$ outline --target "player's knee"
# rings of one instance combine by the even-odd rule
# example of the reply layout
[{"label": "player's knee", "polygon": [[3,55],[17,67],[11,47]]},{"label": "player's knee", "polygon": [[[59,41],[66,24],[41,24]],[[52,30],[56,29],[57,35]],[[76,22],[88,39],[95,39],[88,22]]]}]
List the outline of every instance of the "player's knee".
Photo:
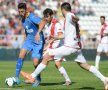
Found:
[{"label": "player's knee", "polygon": [[61,62],[57,61],[55,63],[56,68],[60,68],[61,66]]},{"label": "player's knee", "polygon": [[108,51],[106,54],[107,58],[108,56]]},{"label": "player's knee", "polygon": [[25,56],[25,54],[21,53],[19,55],[20,58],[24,58]]},{"label": "player's knee", "polygon": [[97,55],[100,56],[101,54],[101,52],[97,52]]}]

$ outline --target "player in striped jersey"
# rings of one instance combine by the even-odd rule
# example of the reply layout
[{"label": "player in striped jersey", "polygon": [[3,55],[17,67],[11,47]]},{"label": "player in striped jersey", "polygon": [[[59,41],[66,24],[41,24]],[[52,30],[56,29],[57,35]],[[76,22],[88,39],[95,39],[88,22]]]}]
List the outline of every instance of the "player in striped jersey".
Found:
[{"label": "player in striped jersey", "polygon": [[[64,32],[62,26],[59,22],[58,20],[57,22],[57,20],[53,18],[53,11],[49,8],[48,8],[43,11],[44,19],[45,20],[47,21],[45,32],[46,38],[47,41],[46,41],[48,45],[46,46],[44,50],[47,50],[49,48],[55,48],[60,47],[63,43],[63,36],[64,38],[63,34]],[[71,83],[71,81],[65,69],[61,64],[64,58],[58,58],[54,57],[55,63],[55,65],[59,71],[63,76],[64,77],[66,82],[64,82],[66,83],[62,85],[70,85]]]},{"label": "player in striped jersey", "polygon": [[101,38],[100,41],[99,45],[98,45],[96,58],[95,63],[96,68],[99,69],[99,65],[100,57],[102,52],[106,52],[105,53],[108,58],[108,25],[105,21],[105,16],[101,16],[100,19],[101,24],[102,26],[100,34],[96,34],[101,36],[99,37]]}]

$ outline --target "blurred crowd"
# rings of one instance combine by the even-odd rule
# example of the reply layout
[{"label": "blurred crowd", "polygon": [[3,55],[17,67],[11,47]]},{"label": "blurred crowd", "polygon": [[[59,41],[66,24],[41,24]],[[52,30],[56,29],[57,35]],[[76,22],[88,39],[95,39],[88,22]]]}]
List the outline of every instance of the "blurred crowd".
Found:
[{"label": "blurred crowd", "polygon": [[[24,33],[23,27],[20,20],[18,15],[17,8],[18,3],[22,2],[26,2],[27,3],[27,7],[30,12],[34,12],[37,15],[41,17],[42,17],[42,13],[45,8],[50,7],[54,12],[54,16],[56,19],[60,19],[62,15],[61,16],[60,9],[60,4],[65,1],[69,1],[67,2],[71,3],[72,7],[72,12],[76,14],[77,15],[83,15],[81,16],[88,15],[95,15],[95,13],[90,5],[89,7],[84,6],[82,7],[78,0],[0,0],[0,46],[11,46],[15,48],[18,48],[22,45],[20,44],[24,41],[20,38],[23,38],[23,33]],[[91,0],[94,2],[98,2],[98,0]],[[22,36],[18,36],[21,35],[22,35]]]}]

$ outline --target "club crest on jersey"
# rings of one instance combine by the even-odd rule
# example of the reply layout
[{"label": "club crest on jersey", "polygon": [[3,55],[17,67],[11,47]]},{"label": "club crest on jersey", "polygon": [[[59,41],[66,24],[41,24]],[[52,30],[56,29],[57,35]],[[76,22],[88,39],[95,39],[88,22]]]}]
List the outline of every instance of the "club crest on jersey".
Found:
[{"label": "club crest on jersey", "polygon": [[28,26],[26,26],[26,29],[28,29]]},{"label": "club crest on jersey", "polygon": [[26,26],[26,29],[27,33],[32,33],[33,31],[33,29],[28,29],[28,26]]}]

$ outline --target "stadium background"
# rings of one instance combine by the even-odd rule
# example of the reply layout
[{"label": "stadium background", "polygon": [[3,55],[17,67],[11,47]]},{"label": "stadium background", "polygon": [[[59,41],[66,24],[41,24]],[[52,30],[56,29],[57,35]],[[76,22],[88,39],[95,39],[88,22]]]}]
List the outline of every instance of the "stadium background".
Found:
[{"label": "stadium background", "polygon": [[[101,28],[100,20],[99,20],[101,15],[102,15],[106,16],[106,20],[108,23],[108,0],[0,0],[0,60],[16,60],[18,56],[19,50],[20,49],[24,39],[23,35],[24,31],[21,22],[20,22],[17,10],[17,4],[20,2],[26,2],[27,4],[28,10],[35,13],[37,15],[41,17],[42,17],[42,12],[45,8],[50,7],[54,12],[54,17],[57,18],[62,24],[63,18],[60,9],[60,4],[65,1],[68,1],[72,6],[72,12],[74,12],[80,19],[79,24],[80,26],[81,40],[83,47],[84,56],[89,60],[93,60],[95,59],[96,49],[99,42],[99,36],[95,36],[96,33],[100,32],[100,26]],[[30,59],[30,55],[25,59]],[[105,59],[104,55],[101,59]],[[71,56],[70,58],[72,58]]]}]

